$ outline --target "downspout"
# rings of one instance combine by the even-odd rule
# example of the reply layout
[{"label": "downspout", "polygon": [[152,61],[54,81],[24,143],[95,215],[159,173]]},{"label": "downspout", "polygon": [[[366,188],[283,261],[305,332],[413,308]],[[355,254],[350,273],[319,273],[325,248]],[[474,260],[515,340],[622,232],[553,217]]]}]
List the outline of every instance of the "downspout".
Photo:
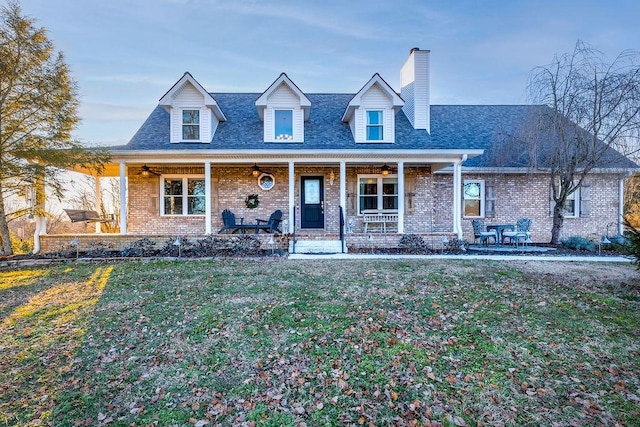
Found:
[{"label": "downspout", "polygon": [[465,153],[460,160],[454,164],[453,189],[453,216],[454,214],[453,223],[453,233],[457,234],[458,239],[463,239],[462,222],[461,223],[462,216],[462,210],[461,205],[462,197],[461,193],[462,189],[461,170],[462,164],[467,160],[467,156]]},{"label": "downspout", "polygon": [[618,202],[619,208],[618,231],[618,233],[621,237],[624,233],[624,185],[625,177],[619,179],[619,198]]}]

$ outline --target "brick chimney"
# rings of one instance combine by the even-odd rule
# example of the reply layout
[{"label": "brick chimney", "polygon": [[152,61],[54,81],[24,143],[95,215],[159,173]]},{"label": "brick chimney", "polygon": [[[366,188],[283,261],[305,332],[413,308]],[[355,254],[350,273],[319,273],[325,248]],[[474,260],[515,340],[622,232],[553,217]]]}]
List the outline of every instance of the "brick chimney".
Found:
[{"label": "brick chimney", "polygon": [[408,58],[402,67],[400,73],[401,95],[406,104],[403,107],[403,111],[415,129],[424,129],[430,132],[430,77],[429,73],[430,61],[430,51],[417,48],[412,48]]}]

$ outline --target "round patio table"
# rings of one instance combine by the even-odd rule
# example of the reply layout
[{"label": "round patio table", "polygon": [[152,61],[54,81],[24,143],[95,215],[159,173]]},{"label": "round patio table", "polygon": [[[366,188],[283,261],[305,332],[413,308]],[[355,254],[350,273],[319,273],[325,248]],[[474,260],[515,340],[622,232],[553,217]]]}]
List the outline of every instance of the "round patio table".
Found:
[{"label": "round patio table", "polygon": [[494,230],[495,230],[498,236],[498,240],[499,244],[503,244],[503,236],[502,234],[504,230],[508,230],[513,231],[516,227],[512,224],[496,224],[494,225],[487,225],[486,227],[487,231]]}]

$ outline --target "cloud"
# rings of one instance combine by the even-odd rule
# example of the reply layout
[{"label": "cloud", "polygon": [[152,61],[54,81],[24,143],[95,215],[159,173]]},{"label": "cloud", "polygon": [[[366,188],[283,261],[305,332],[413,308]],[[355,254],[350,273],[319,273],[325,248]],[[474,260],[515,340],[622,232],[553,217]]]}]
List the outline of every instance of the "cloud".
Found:
[{"label": "cloud", "polygon": [[274,4],[265,4],[261,2],[226,2],[217,4],[217,9],[248,15],[281,19],[284,25],[290,25],[291,20],[302,24],[324,30],[336,35],[365,40],[384,40],[388,35],[378,27],[374,27],[370,25],[361,25],[358,21],[358,16],[362,15],[347,7],[354,6],[349,2],[341,1],[332,5],[331,2],[322,2],[320,7],[309,7],[312,3],[303,1],[303,7],[298,6],[299,3],[289,4],[285,2]]},{"label": "cloud", "polygon": [[140,124],[148,117],[153,107],[134,107],[126,105],[108,104],[102,103],[88,102],[80,104],[79,112],[84,122],[133,122]]}]

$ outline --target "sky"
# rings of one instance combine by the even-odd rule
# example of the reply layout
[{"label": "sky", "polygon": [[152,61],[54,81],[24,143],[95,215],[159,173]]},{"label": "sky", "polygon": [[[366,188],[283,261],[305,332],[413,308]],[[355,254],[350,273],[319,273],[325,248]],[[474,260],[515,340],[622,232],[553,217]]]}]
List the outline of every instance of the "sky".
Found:
[{"label": "sky", "polygon": [[640,50],[640,3],[636,0],[548,0],[534,1],[500,0],[367,0],[20,0],[23,14],[36,19],[36,25],[45,28],[56,49],[63,52],[79,87],[81,123],[74,135],[88,146],[126,144],[169,89],[187,70],[210,92],[263,92],[283,71],[306,93],[355,93],[377,72],[399,92],[399,71],[412,47],[431,50],[431,104],[527,104],[526,86],[533,67],[549,64],[555,55],[572,52],[578,39],[601,51],[611,60],[625,49]]}]

